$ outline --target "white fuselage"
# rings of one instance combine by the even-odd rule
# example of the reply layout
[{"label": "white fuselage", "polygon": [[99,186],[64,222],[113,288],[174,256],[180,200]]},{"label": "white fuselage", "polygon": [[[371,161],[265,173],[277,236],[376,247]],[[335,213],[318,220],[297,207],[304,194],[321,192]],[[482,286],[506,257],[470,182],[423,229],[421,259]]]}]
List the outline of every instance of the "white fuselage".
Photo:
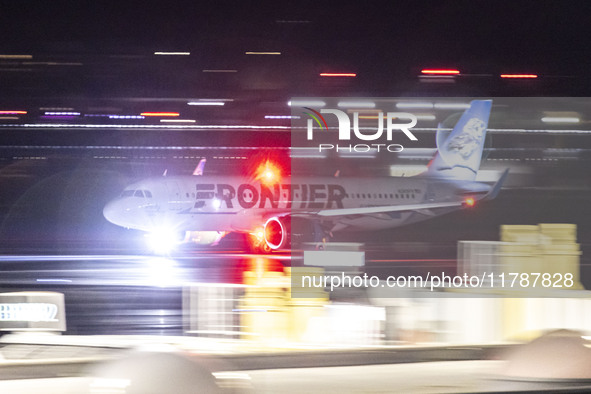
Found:
[{"label": "white fuselage", "polygon": [[[288,215],[314,218],[315,214],[323,210],[417,204],[421,203],[462,201],[464,194],[474,192],[476,196],[483,195],[490,189],[487,185],[474,182],[453,182],[423,177],[401,178],[287,177],[274,184],[265,184],[260,181],[238,176],[177,176],[150,178],[136,183],[126,188],[120,197],[110,202],[104,209],[104,215],[111,222],[124,227],[147,231],[163,228],[173,229],[177,231],[232,231],[251,232],[261,227],[269,217]],[[378,229],[394,227],[422,220],[451,211],[458,208],[440,208],[427,212],[406,211],[360,215],[354,214],[340,217],[334,227],[334,231],[348,228],[369,229]]]}]

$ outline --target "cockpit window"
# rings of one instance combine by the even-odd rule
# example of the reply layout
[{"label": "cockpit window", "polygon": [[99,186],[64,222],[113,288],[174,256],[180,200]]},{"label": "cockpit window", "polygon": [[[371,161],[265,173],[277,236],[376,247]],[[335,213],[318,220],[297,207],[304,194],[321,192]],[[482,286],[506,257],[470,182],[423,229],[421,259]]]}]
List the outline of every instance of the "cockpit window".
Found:
[{"label": "cockpit window", "polygon": [[142,190],[136,190],[134,194],[134,197],[142,197],[143,199],[144,195]]},{"label": "cockpit window", "polygon": [[134,195],[134,190],[125,190],[121,193],[121,197],[130,197]]},{"label": "cockpit window", "polygon": [[143,191],[145,196],[145,197],[150,198],[152,198],[153,197],[151,192],[149,190],[145,190]]}]

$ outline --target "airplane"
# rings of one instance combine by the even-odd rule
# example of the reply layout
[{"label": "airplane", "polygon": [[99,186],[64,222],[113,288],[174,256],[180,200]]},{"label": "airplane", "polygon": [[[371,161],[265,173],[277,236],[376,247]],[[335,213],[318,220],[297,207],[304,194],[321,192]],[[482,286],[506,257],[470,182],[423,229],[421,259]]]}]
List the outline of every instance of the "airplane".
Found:
[{"label": "airplane", "polygon": [[119,197],[109,202],[103,209],[104,218],[116,225],[153,234],[152,242],[159,243],[169,239],[174,234],[185,234],[185,241],[196,233],[214,243],[230,232],[239,232],[253,235],[257,246],[265,252],[289,248],[297,241],[320,241],[335,232],[347,230],[377,230],[397,227],[425,220],[461,209],[472,207],[478,202],[495,198],[507,176],[507,169],[495,184],[491,185],[475,181],[480,164],[492,104],[492,100],[473,100],[451,132],[439,125],[436,136],[437,152],[424,173],[411,177],[367,177],[363,178],[333,177],[282,177],[272,163],[265,163],[253,176],[203,176],[204,159],[200,162],[193,175],[183,176],[163,176],[144,179],[125,188]]}]

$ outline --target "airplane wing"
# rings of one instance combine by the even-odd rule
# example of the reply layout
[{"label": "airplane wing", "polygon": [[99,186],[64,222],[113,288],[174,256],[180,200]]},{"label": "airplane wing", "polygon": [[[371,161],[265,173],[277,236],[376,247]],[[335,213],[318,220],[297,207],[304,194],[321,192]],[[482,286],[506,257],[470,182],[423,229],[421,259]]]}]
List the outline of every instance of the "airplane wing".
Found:
[{"label": "airplane wing", "polygon": [[357,215],[363,215],[381,213],[411,211],[418,211],[438,208],[461,207],[464,202],[458,201],[456,202],[423,203],[418,204],[396,205],[372,207],[351,208],[331,209],[327,209],[316,212],[316,215],[326,217]]}]

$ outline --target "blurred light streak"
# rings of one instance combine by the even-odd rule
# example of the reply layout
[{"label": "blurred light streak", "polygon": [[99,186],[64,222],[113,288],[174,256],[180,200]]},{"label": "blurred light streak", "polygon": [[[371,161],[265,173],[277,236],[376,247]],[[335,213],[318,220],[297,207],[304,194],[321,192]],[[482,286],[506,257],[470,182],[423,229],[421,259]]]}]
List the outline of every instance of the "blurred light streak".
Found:
[{"label": "blurred light streak", "polygon": [[434,75],[422,75],[419,77],[420,81],[420,82],[429,83],[456,83],[455,78],[454,76]]},{"label": "blurred light streak", "polygon": [[84,63],[76,62],[24,62],[21,64],[26,65],[39,65],[58,66],[82,66],[83,64]]},{"label": "blurred light streak", "polygon": [[148,268],[147,272],[149,276],[149,283],[158,287],[166,287],[175,285],[177,278],[177,266],[175,261],[170,259],[159,257],[153,257],[155,258],[146,259],[145,262]]},{"label": "blurred light streak", "polygon": [[416,118],[419,120],[429,120],[431,121],[436,120],[436,116],[431,114],[415,114]]},{"label": "blurred light streak", "polygon": [[290,100],[292,101],[288,101],[287,105],[289,106],[306,107],[306,106],[313,107],[324,107],[327,103],[321,100]]},{"label": "blurred light streak", "polygon": [[580,118],[576,117],[545,117],[541,118],[541,121],[547,123],[578,123],[580,122]]},{"label": "blurred light streak", "polygon": [[225,102],[221,101],[192,101],[187,103],[187,104],[193,106],[224,106],[225,104]]},{"label": "blurred light streak", "polygon": [[144,112],[139,115],[143,116],[160,117],[164,116],[173,117],[179,116],[181,115],[177,112]]},{"label": "blurred light streak", "polygon": [[460,71],[456,69],[424,69],[420,71],[423,74],[444,75],[456,75],[460,74]]},{"label": "blurred light streak", "polygon": [[72,115],[43,115],[39,117],[42,119],[56,119],[67,120],[76,119],[76,116]]},{"label": "blurred light streak", "polygon": [[203,72],[212,73],[235,73],[239,71],[235,69],[205,69],[201,71]]},{"label": "blurred light streak", "polygon": [[50,116],[78,116],[81,114],[78,112],[45,112],[45,115]]},{"label": "blurred light streak", "polygon": [[355,77],[358,75],[355,73],[320,73],[319,75],[322,77]]},{"label": "blurred light streak", "polygon": [[0,59],[31,59],[34,57],[31,55],[16,55],[4,54],[0,54]]},{"label": "blurred light streak", "polygon": [[22,115],[27,114],[27,111],[17,110],[1,110],[0,113],[0,115]]},{"label": "blurred light streak", "polygon": [[167,123],[195,123],[196,121],[192,119],[161,119],[160,122]]},{"label": "blurred light streak", "polygon": [[132,255],[2,255],[0,257],[0,261],[5,262],[39,261],[107,261],[116,259],[137,260],[141,260],[145,259],[145,256],[137,255],[136,256]]},{"label": "blurred light streak", "polygon": [[533,79],[538,78],[538,75],[536,74],[501,74],[500,77],[503,78],[526,78]]},{"label": "blurred light streak", "polygon": [[246,373],[238,372],[215,372],[211,374],[217,379],[242,379],[251,380],[251,376]]},{"label": "blurred light streak", "polygon": [[350,151],[352,152],[344,151],[339,151],[337,154],[343,158],[375,158],[377,155],[377,149],[372,148],[366,152],[362,152]]},{"label": "blurred light streak", "polygon": [[466,109],[470,107],[470,103],[435,103],[434,106],[435,109]]},{"label": "blurred light streak", "polygon": [[40,107],[39,109],[43,111],[72,111],[75,109],[71,107]]},{"label": "blurred light streak", "polygon": [[154,52],[154,55],[158,55],[173,56],[186,56],[190,55],[190,52]]},{"label": "blurred light streak", "polygon": [[358,118],[361,119],[367,119],[371,120],[375,119],[379,119],[381,118],[382,120],[387,119],[387,117],[383,115],[381,117],[378,115],[359,115]]},{"label": "blurred light streak", "polygon": [[402,151],[397,153],[400,158],[413,159],[431,159],[438,149],[435,148],[406,148]]},{"label": "blurred light streak", "polygon": [[244,53],[247,55],[281,55],[281,52],[262,52],[252,51],[248,51]]},{"label": "blurred light streak", "polygon": [[300,119],[300,116],[282,115],[265,115],[264,119]]},{"label": "blurred light streak", "polygon": [[36,279],[36,282],[45,282],[62,283],[71,283],[74,281],[67,279]]},{"label": "blurred light streak", "polygon": [[168,128],[204,129],[244,129],[267,130],[291,130],[291,126],[263,125],[174,125],[144,125],[136,124],[132,125],[128,124],[111,124],[107,125],[103,124],[78,124],[56,123],[28,123],[26,124],[4,124],[0,125],[2,128],[11,127],[40,128],[88,128],[92,129],[97,128],[103,128],[107,127],[112,128],[122,128],[155,129],[159,128],[163,129]]},{"label": "blurred light streak", "polygon": [[318,148],[306,147],[298,148],[300,147],[294,147],[291,149],[290,156],[292,158],[326,158],[327,154],[326,151],[322,152],[318,152]]},{"label": "blurred light streak", "polygon": [[19,119],[19,117],[7,116],[0,116],[0,119],[5,120],[15,120]]},{"label": "blurred light streak", "polygon": [[95,117],[108,116],[109,119],[145,119],[145,116],[137,115],[84,115],[87,116],[93,116]]},{"label": "blurred light streak", "polygon": [[396,104],[396,108],[403,109],[432,109],[433,107],[433,103],[427,102],[400,102]]},{"label": "blurred light streak", "polygon": [[338,107],[343,108],[375,108],[376,104],[374,102],[368,101],[339,101],[337,104]]}]

